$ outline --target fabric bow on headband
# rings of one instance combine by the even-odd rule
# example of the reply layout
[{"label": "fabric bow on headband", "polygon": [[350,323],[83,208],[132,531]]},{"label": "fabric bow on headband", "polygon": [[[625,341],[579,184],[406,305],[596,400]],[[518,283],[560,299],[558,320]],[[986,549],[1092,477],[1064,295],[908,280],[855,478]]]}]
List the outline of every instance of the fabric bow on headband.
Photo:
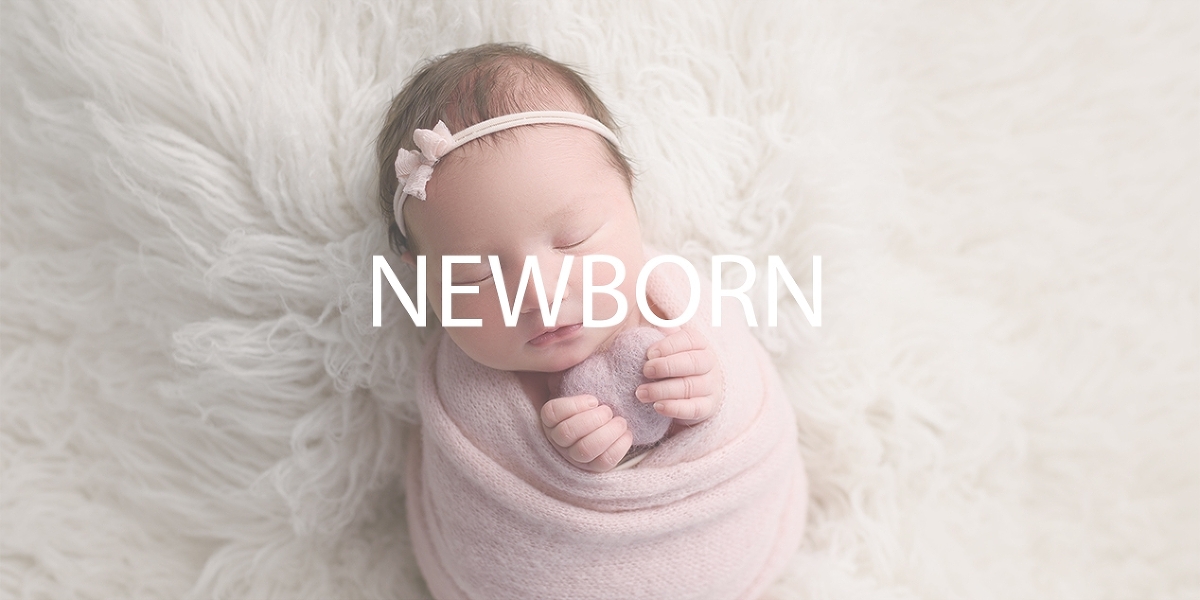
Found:
[{"label": "fabric bow on headband", "polygon": [[426,185],[432,176],[434,165],[449,152],[475,139],[506,129],[523,125],[542,124],[561,124],[577,126],[596,132],[615,145],[619,145],[616,135],[601,122],[587,115],[565,111],[530,111],[492,118],[452,134],[440,119],[433,129],[415,129],[412,139],[419,150],[399,149],[395,164],[398,185],[393,200],[395,220],[403,236],[408,236],[402,212],[403,202],[411,195],[423,201],[427,201]]},{"label": "fabric bow on headband", "polygon": [[432,176],[434,164],[454,147],[455,143],[454,137],[444,123],[440,119],[433,129],[416,129],[413,134],[414,141],[420,150],[399,150],[395,165],[398,181],[403,193],[417,197],[422,201],[426,200],[425,185]]}]

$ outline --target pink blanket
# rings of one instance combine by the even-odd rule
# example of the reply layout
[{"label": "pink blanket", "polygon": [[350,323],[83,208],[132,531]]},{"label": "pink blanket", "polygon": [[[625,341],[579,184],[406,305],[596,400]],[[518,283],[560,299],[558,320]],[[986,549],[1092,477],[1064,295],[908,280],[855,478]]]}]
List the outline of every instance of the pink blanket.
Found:
[{"label": "pink blanket", "polygon": [[[430,339],[419,386],[422,427],[408,448],[406,474],[408,519],[419,566],[436,598],[625,598],[757,598],[780,573],[801,542],[807,504],[807,484],[797,444],[794,416],[770,359],[746,328],[737,302],[725,304],[723,327],[711,328],[705,288],[700,310],[688,325],[702,331],[716,348],[727,378],[724,403],[715,417],[664,440],[631,468],[596,474],[574,467],[558,454],[542,431],[537,411],[512,373],[494,370],[474,362],[441,331]],[[671,314],[679,314],[686,302],[686,281],[674,266],[663,266],[650,277],[648,295]]]}]

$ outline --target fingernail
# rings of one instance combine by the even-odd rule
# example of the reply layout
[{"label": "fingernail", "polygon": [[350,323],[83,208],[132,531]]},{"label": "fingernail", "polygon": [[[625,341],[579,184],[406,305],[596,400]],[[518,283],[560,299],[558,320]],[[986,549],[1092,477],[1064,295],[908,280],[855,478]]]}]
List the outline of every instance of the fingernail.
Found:
[{"label": "fingernail", "polygon": [[594,397],[589,396],[585,401],[587,408],[594,408],[599,405],[598,400]]},{"label": "fingernail", "polygon": [[645,370],[645,375],[652,378],[657,376],[657,368],[653,366],[648,366]]},{"label": "fingernail", "polygon": [[639,388],[635,392],[635,396],[640,400],[646,400],[648,396],[647,391],[643,388]]},{"label": "fingernail", "polygon": [[661,351],[657,348],[652,348],[648,353],[648,358],[651,359],[657,358],[661,356]]},{"label": "fingernail", "polygon": [[665,408],[665,404],[661,402],[657,402],[654,404],[654,408],[656,412],[662,412]]}]

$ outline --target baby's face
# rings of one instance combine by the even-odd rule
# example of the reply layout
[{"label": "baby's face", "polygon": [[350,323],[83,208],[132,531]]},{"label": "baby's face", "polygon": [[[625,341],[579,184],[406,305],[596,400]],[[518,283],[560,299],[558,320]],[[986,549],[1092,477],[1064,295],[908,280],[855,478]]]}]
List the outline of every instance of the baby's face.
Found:
[{"label": "baby's face", "polygon": [[[558,372],[578,364],[618,332],[641,321],[634,297],[635,280],[644,262],[640,228],[626,181],[606,157],[603,138],[590,131],[572,126],[522,126],[507,131],[513,136],[461,147],[439,162],[426,188],[429,201],[407,200],[404,214],[419,251],[428,257],[428,296],[435,313],[442,319],[441,294],[444,285],[478,285],[479,293],[453,295],[453,318],[482,318],[482,327],[446,327],[447,334],[474,360],[489,367],[510,371]],[[582,257],[591,254],[615,255],[625,266],[625,277],[618,290],[626,296],[628,311],[622,323],[608,328],[583,328]],[[519,302],[520,315],[516,327],[505,327],[495,284],[486,256],[498,255],[511,307],[526,256],[536,255],[551,303],[565,256],[575,255],[564,300],[553,328],[544,326],[532,282]],[[607,319],[616,314],[617,301],[603,292],[593,295],[593,319]],[[443,255],[480,255],[480,264],[455,264],[450,282],[442,281],[441,264]],[[593,284],[611,283],[615,270],[603,263],[595,263]]]}]

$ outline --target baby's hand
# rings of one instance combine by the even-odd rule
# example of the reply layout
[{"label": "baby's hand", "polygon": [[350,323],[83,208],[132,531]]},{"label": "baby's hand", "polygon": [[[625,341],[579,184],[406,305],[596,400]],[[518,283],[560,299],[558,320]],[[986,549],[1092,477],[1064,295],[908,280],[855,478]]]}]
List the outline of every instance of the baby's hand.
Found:
[{"label": "baby's hand", "polygon": [[580,395],[555,398],[545,403],[540,411],[543,428],[548,438],[563,457],[580,468],[594,472],[604,472],[610,470],[620,462],[632,445],[632,436],[623,417],[615,416],[609,406],[601,405],[595,397],[590,395]]},{"label": "baby's hand", "polygon": [[692,329],[676,330],[665,338],[651,345],[646,352],[648,360],[643,368],[643,373],[647,378],[660,380],[638,386],[636,397],[643,402],[653,402],[657,413],[676,419],[686,425],[694,424],[709,418],[717,413],[723,400],[724,382],[722,370],[715,352],[703,335]]}]

